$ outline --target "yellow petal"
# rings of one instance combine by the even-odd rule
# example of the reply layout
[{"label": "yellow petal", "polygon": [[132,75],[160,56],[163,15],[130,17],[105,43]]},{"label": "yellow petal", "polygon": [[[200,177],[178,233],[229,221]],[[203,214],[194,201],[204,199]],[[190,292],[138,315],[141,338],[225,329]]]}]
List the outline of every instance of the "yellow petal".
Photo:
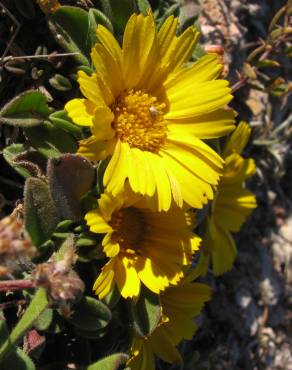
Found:
[{"label": "yellow petal", "polygon": [[117,257],[115,264],[115,278],[116,282],[121,294],[125,298],[129,298],[138,297],[140,290],[140,280],[135,269],[131,264],[131,263],[127,257]]},{"label": "yellow petal", "polygon": [[96,74],[91,74],[93,75],[89,76],[84,72],[82,71],[78,71],[78,77],[77,79],[80,86],[80,89],[83,95],[88,99],[95,105],[100,106],[104,106],[105,104],[102,93],[98,84]]},{"label": "yellow petal", "polygon": [[111,55],[114,60],[116,65],[119,70],[121,70],[122,58],[122,52],[118,42],[109,30],[103,26],[99,24],[96,31],[98,39]]},{"label": "yellow petal", "polygon": [[180,119],[196,117],[200,115],[220,109],[230,102],[232,98],[231,91],[228,86],[228,82],[224,80],[215,80],[202,83],[196,83],[196,80],[191,81],[177,80],[175,84],[169,88],[166,89],[166,93],[169,104],[169,110],[165,115],[165,119]]},{"label": "yellow petal", "polygon": [[90,129],[97,140],[108,140],[112,139],[115,135],[115,133],[111,126],[112,121],[113,123],[114,116],[110,109],[108,107],[105,106],[101,107],[97,107],[94,114],[93,127]]},{"label": "yellow petal", "polygon": [[103,140],[105,141],[98,140],[93,136],[91,136],[87,139],[86,139],[79,141],[79,148],[77,153],[83,156],[92,161],[94,161],[101,160],[106,158],[112,153],[114,145],[115,145],[115,140]]},{"label": "yellow petal", "polygon": [[226,157],[233,153],[236,153],[241,154],[247,143],[250,137],[251,132],[251,128],[246,122],[242,121],[237,127],[225,145],[223,153],[224,157]]},{"label": "yellow petal", "polygon": [[128,175],[128,161],[130,148],[128,143],[118,140],[112,157],[109,163],[105,172],[103,180],[104,184],[107,188],[107,191],[112,193],[115,197],[119,192],[121,192],[124,186],[125,181]]},{"label": "yellow petal", "polygon": [[111,259],[102,269],[102,270],[100,274],[96,280],[94,284],[93,289],[100,299],[104,298],[107,294],[109,294],[112,289],[114,285],[114,270],[113,272],[114,259]]},{"label": "yellow petal", "polygon": [[153,334],[150,339],[150,344],[153,351],[160,358],[164,361],[168,362],[169,363],[175,363],[182,362],[182,359],[180,354],[171,340],[165,331],[163,326],[156,329],[156,330]]},{"label": "yellow petal", "polygon": [[151,50],[152,50],[155,40],[155,35],[156,31],[153,16],[149,14],[145,16],[141,14],[133,14],[127,23],[124,34],[123,41],[123,74],[126,88],[130,89],[137,85],[139,81],[143,78],[143,74],[148,73],[150,61],[149,60],[152,56]]},{"label": "yellow petal", "polygon": [[177,137],[181,135],[189,134],[201,139],[212,139],[224,136],[231,132],[235,128],[234,124],[235,112],[230,109],[220,109],[213,112],[204,114],[197,117],[193,117],[189,119],[170,120],[168,123],[168,128],[171,133]]},{"label": "yellow petal", "polygon": [[95,233],[105,233],[110,232],[112,231],[112,227],[106,222],[100,213],[99,210],[95,209],[96,210],[89,211],[85,216],[85,220],[87,221],[87,225],[89,226],[91,231]]},{"label": "yellow petal", "polygon": [[65,110],[67,111],[68,115],[73,121],[75,123],[82,126],[92,126],[93,124],[94,113],[95,109],[95,105],[91,102],[89,100],[83,99],[71,99],[65,106]]}]

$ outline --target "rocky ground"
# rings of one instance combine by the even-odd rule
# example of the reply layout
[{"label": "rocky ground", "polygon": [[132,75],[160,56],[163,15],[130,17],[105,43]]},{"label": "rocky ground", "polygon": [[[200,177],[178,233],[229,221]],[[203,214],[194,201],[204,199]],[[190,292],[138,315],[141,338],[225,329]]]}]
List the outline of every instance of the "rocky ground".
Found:
[{"label": "rocky ground", "polygon": [[[265,93],[248,86],[235,93],[234,105],[242,118],[249,121],[254,128],[253,143],[248,149],[248,154],[254,156],[259,170],[249,187],[257,194],[258,207],[237,237],[239,253],[233,270],[219,279],[208,278],[214,290],[213,300],[208,304],[205,315],[201,318],[199,331],[190,346],[200,353],[200,358],[194,361],[193,369],[230,370],[244,369],[249,370],[292,370],[292,364],[292,220],[292,199],[291,133],[291,128],[288,137],[271,146],[261,145],[264,137],[268,138],[273,129],[286,120],[287,125],[291,124],[291,103],[272,99]],[[211,44],[218,44],[224,46],[228,77],[233,84],[236,80],[237,71],[241,71],[247,52],[246,45],[266,35],[267,26],[273,15],[286,2],[274,0],[270,1],[226,0],[202,0],[200,5],[202,10],[199,20],[201,26],[204,42]],[[196,13],[199,8],[195,1],[184,1],[185,11]],[[291,65],[282,67],[291,79]]]}]

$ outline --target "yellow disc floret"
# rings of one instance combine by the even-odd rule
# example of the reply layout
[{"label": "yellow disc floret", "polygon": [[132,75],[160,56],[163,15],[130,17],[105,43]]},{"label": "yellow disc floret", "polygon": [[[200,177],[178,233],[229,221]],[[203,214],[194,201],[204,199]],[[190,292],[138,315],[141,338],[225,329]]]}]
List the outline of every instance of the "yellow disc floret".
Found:
[{"label": "yellow disc floret", "polygon": [[121,94],[114,104],[112,108],[115,118],[112,126],[120,140],[127,142],[132,147],[153,152],[158,152],[160,148],[165,142],[167,135],[167,129],[163,115],[166,105],[165,103],[158,103],[157,98],[139,90],[137,91],[131,90]]},{"label": "yellow disc floret", "polygon": [[145,229],[145,223],[143,215],[139,210],[133,207],[129,207],[120,210],[113,213],[110,223],[114,231],[112,238],[117,242],[125,253],[135,253],[135,247],[141,243],[142,243]]}]

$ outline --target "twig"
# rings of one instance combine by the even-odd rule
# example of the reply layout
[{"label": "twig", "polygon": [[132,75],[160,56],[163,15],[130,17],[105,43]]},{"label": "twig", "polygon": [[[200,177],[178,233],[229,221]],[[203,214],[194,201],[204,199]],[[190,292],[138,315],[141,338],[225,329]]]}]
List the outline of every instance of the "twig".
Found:
[{"label": "twig", "polygon": [[10,301],[0,304],[0,309],[1,311],[8,308],[18,306],[27,304],[27,301],[24,299],[20,299],[22,300],[16,300]]},{"label": "twig", "polygon": [[35,287],[35,283],[31,280],[25,279],[21,279],[19,280],[10,280],[0,281],[0,291],[12,291],[26,289],[33,288]]},{"label": "twig", "polygon": [[73,52],[71,53],[58,53],[60,54],[54,53],[50,54],[38,55],[32,55],[26,56],[28,55],[20,56],[8,56],[4,58],[1,59],[1,64],[5,63],[9,61],[19,60],[28,59],[36,59],[49,58],[53,58],[71,56],[81,54],[78,52]]},{"label": "twig", "polygon": [[7,53],[10,49],[10,48],[16,37],[20,29],[20,24],[10,11],[0,2],[0,5],[12,20],[16,26],[16,28],[5,49],[3,54],[2,55],[0,61],[2,65],[3,61],[3,60]]}]

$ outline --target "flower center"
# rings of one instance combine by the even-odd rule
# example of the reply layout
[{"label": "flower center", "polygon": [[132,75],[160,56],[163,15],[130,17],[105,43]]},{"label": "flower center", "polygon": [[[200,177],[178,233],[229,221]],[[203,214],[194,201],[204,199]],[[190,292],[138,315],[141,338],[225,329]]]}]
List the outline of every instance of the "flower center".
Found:
[{"label": "flower center", "polygon": [[132,253],[135,253],[135,248],[143,241],[145,233],[145,221],[142,213],[138,209],[133,207],[129,207],[118,211],[113,213],[110,223],[111,226],[114,230],[112,237],[113,240],[118,243],[123,250],[128,252],[132,249]]},{"label": "flower center", "polygon": [[159,103],[156,98],[146,93],[139,90],[139,91],[130,90],[120,95],[117,99],[112,108],[112,110],[115,116],[112,126],[120,140],[128,143],[132,147],[153,152],[158,152],[160,148],[164,143],[167,136],[167,127],[163,115],[166,106],[165,103]]}]

